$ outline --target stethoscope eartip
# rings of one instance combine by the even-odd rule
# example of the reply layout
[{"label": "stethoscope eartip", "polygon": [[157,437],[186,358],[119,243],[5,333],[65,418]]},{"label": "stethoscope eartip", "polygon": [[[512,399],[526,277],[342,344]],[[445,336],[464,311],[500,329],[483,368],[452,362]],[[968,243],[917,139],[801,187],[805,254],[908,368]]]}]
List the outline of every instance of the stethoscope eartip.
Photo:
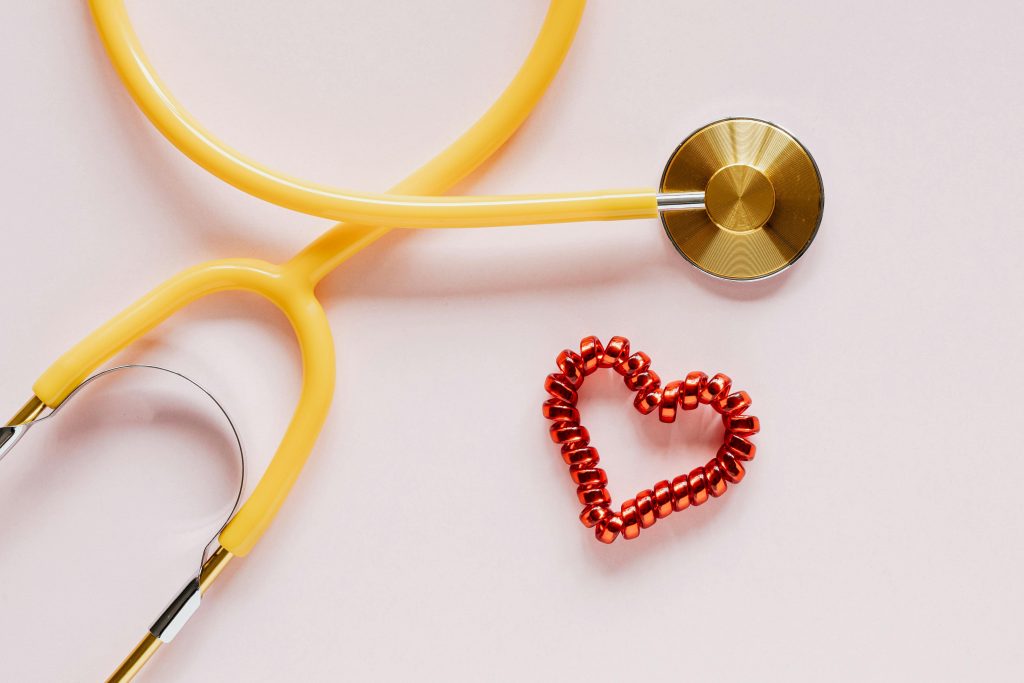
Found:
[{"label": "stethoscope eartip", "polygon": [[696,131],[679,145],[665,167],[660,186],[664,198],[703,194],[704,210],[676,211],[667,201],[662,204],[660,214],[667,235],[681,255],[698,268],[716,277],[731,280],[755,280],[775,275],[794,263],[809,247],[821,222],[824,195],[820,173],[811,155],[795,137],[774,124],[751,118],[729,118],[712,123]]}]

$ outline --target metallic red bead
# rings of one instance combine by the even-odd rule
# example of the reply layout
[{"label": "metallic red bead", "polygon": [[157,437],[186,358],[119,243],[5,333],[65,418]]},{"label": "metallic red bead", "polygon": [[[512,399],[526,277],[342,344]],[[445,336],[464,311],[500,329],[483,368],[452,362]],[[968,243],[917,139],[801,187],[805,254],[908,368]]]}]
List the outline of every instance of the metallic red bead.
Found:
[{"label": "metallic red bead", "polygon": [[594,480],[579,484],[577,487],[577,491],[578,495],[581,491],[588,490],[606,490],[606,482],[602,482],[598,479],[594,479]]},{"label": "metallic red bead", "polygon": [[653,491],[653,497],[656,517],[660,519],[669,516],[673,511],[673,498],[671,485],[666,479],[655,484]]},{"label": "metallic red bead", "polygon": [[581,521],[585,527],[592,528],[608,516],[612,514],[609,508],[601,505],[588,505],[583,510],[580,516]]},{"label": "metallic red bead", "polygon": [[660,387],[660,377],[652,370],[647,370],[636,374],[625,376],[626,387],[633,391],[637,391],[643,393],[656,389]]},{"label": "metallic red bead", "polygon": [[690,506],[689,484],[688,475],[681,475],[672,481],[671,486],[673,501],[673,507],[676,512],[681,511]]},{"label": "metallic red bead", "polygon": [[759,419],[755,416],[743,415],[723,415],[723,422],[728,432],[743,436],[747,436],[755,434],[760,431]]},{"label": "metallic red bead", "polygon": [[672,381],[665,385],[662,392],[662,398],[659,409],[659,420],[664,423],[672,423],[676,418],[682,382],[678,381]]},{"label": "metallic red bead", "polygon": [[583,362],[584,374],[589,375],[596,371],[600,364],[604,354],[604,348],[600,340],[595,336],[588,336],[581,341],[580,350],[580,355]]},{"label": "metallic red bead", "polygon": [[726,480],[730,483],[735,484],[739,483],[745,475],[745,469],[739,460],[723,445],[719,450],[716,456],[716,459]]},{"label": "metallic red bead", "polygon": [[613,367],[625,359],[629,356],[629,340],[620,336],[616,336],[611,338],[605,347],[603,357],[599,363],[599,367]]},{"label": "metallic red bead", "polygon": [[556,398],[551,398],[544,402],[542,409],[544,417],[550,420],[579,423],[580,419],[580,414],[575,406],[562,399]]},{"label": "metallic red bead", "polygon": [[556,398],[561,399],[571,404],[575,405],[578,400],[578,395],[575,389],[564,375],[559,372],[554,374],[550,374],[546,377],[544,385],[545,390],[552,396]]},{"label": "metallic red bead", "polygon": [[752,401],[749,395],[744,391],[740,391],[731,394],[714,402],[712,407],[718,412],[727,415],[738,415],[742,413],[751,406]]},{"label": "metallic red bead", "polygon": [[680,403],[683,410],[692,410],[697,408],[700,402],[700,396],[706,387],[708,376],[702,372],[690,372],[683,382],[683,387],[680,399]]},{"label": "metallic red bead", "polygon": [[719,398],[726,396],[731,388],[731,379],[726,375],[722,373],[718,373],[712,378],[708,380],[704,388],[700,393],[700,402],[706,404],[711,404]]},{"label": "metallic red bead", "polygon": [[567,422],[556,422],[551,425],[549,431],[552,441],[559,444],[573,444],[575,448],[580,448],[589,445],[590,437],[588,430],[581,425]]},{"label": "metallic red bead", "polygon": [[690,503],[695,506],[701,505],[707,501],[709,496],[707,479],[703,467],[698,467],[689,472],[688,479],[690,498]]},{"label": "metallic red bead", "polygon": [[650,366],[651,362],[650,356],[641,351],[633,354],[613,367],[620,374],[624,376],[634,375],[647,370]]},{"label": "metallic red bead", "polygon": [[637,494],[636,499],[636,504],[642,528],[648,528],[654,524],[656,520],[654,509],[653,492],[649,489],[645,489]]},{"label": "metallic red bead", "polygon": [[645,415],[650,413],[659,406],[662,399],[662,389],[654,389],[656,390],[639,393],[634,400],[634,406],[640,413]]},{"label": "metallic red bead", "polygon": [[724,494],[727,488],[727,483],[723,473],[716,459],[713,459],[704,466],[705,477],[708,484],[708,491],[714,497],[719,497]]},{"label": "metallic red bead", "polygon": [[746,461],[752,460],[756,454],[756,446],[747,439],[742,436],[728,432],[726,435],[724,446],[729,452],[739,460]]},{"label": "metallic red bead", "polygon": [[623,522],[622,535],[624,539],[629,540],[637,538],[640,533],[640,521],[635,499],[629,499],[622,504],[621,511],[621,515]]},{"label": "metallic red bead", "polygon": [[600,468],[592,468],[573,464],[570,468],[570,475],[572,479],[576,484],[590,488],[602,487],[607,485],[607,476],[605,471]]},{"label": "metallic red bead", "polygon": [[597,488],[587,488],[584,486],[577,487],[578,500],[584,505],[604,505],[606,506],[611,504],[611,496],[607,489],[603,487]]},{"label": "metallic red bead", "polygon": [[585,375],[583,360],[580,355],[571,350],[567,349],[561,352],[556,359],[556,364],[562,373],[573,387],[578,389],[582,385]]},{"label": "metallic red bead", "polygon": [[612,543],[618,536],[623,527],[623,521],[620,515],[615,514],[611,514],[599,522],[595,528],[595,535],[598,540],[604,543]]},{"label": "metallic red bead", "polygon": [[574,443],[563,445],[561,450],[563,459],[567,465],[596,466],[599,461],[599,455],[597,449],[589,446],[579,447]]}]

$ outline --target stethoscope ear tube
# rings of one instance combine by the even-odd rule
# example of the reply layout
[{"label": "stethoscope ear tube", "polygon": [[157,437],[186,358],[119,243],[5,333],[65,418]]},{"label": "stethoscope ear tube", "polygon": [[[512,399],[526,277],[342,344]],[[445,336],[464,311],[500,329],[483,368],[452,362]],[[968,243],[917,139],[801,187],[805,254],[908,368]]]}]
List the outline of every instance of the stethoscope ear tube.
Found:
[{"label": "stethoscope ear tube", "polygon": [[241,439],[233,421],[224,406],[206,389],[194,380],[176,371],[153,365],[129,364],[111,368],[90,376],[73,389],[64,400],[46,415],[41,415],[46,406],[37,399],[32,400],[12,420],[10,425],[0,428],[0,461],[10,452],[32,427],[51,420],[76,396],[86,387],[102,377],[129,370],[144,370],[160,372],[183,380],[198,390],[214,404],[228,425],[238,449],[240,468],[239,485],[230,511],[209,542],[204,546],[198,571],[185,585],[149,629],[148,633],[108,681],[118,682],[131,680],[162,644],[171,642],[200,607],[202,595],[232,557],[230,553],[220,546],[211,554],[210,549],[239,507],[244,489],[245,475],[245,457]]},{"label": "stethoscope ear tube", "polygon": [[[160,372],[183,380],[198,390],[215,405],[229,427],[238,449],[240,469],[239,485],[230,511],[211,539],[203,548],[199,569],[152,625],[140,648],[152,655],[159,643],[170,643],[200,606],[202,593],[223,568],[230,556],[222,547],[210,555],[209,550],[238,508],[244,488],[245,476],[245,457],[239,433],[225,408],[209,391],[192,379],[176,371],[153,365],[128,364],[108,369],[93,375],[77,386],[59,405],[46,415],[41,415],[43,408],[41,402],[31,401],[11,422],[31,418],[19,424],[14,424],[0,428],[0,460],[4,459],[32,427],[51,420],[77,395],[86,387],[102,377],[128,370],[144,370]],[[137,650],[130,659],[133,671],[148,659],[148,655],[140,660]],[[110,680],[129,680],[123,677]]]}]

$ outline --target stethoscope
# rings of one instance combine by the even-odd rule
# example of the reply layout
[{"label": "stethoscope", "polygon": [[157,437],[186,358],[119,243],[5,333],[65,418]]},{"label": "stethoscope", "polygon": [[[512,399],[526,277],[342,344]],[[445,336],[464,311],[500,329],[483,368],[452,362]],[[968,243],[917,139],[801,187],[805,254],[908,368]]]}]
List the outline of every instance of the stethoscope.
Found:
[{"label": "stethoscope", "polygon": [[290,491],[324,424],[335,387],[335,358],[330,326],[314,291],[319,281],[349,258],[393,228],[456,228],[660,217],[668,237],[682,256],[709,275],[730,280],[753,280],[773,276],[791,265],[807,250],[817,231],[823,211],[823,190],[819,171],[807,150],[791,134],[768,122],[746,118],[727,118],[698,129],[673,151],[657,188],[510,196],[430,196],[443,193],[500,148],[526,118],[556,74],[571,44],[584,8],[584,0],[552,0],[537,40],[514,78],[490,109],[454,143],[385,194],[360,193],[323,186],[277,173],[235,152],[203,129],[165,88],[145,56],[121,0],[89,0],[96,26],[122,81],[146,116],[179,150],[215,176],[256,197],[303,213],[342,221],[282,265],[244,257],[200,264],[171,278],[94,331],[51,365],[33,385],[33,396],[0,433],[0,453],[6,453],[49,408],[55,410],[107,360],[188,304],[222,290],[247,290],[268,299],[287,317],[299,342],[303,372],[300,400],[276,453],[250,496],[220,532],[216,549],[109,680],[130,681],[163,642],[168,642],[200,604],[199,600],[232,558],[246,555],[259,540]]}]

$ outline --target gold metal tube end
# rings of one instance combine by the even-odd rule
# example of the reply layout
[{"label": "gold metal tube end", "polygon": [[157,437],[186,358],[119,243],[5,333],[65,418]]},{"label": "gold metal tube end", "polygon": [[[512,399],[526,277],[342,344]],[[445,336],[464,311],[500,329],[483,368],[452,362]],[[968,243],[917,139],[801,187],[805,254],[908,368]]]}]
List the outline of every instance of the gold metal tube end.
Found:
[{"label": "gold metal tube end", "polygon": [[42,412],[46,406],[41,399],[33,395],[31,399],[23,406],[15,416],[10,419],[6,426],[15,426],[27,423],[36,419]]},{"label": "gold metal tube end", "polygon": [[216,550],[206,561],[202,567],[199,580],[201,593],[205,593],[213,582],[217,579],[220,574],[230,561],[235,557],[232,553],[219,545]]},{"label": "gold metal tube end", "polygon": [[215,552],[204,562],[198,580],[198,594],[196,590],[196,578],[192,580],[161,616],[142,640],[107,680],[107,683],[127,683],[137,675],[163,642],[170,642],[183,625],[199,606],[200,597],[218,577],[234,555],[219,545]]},{"label": "gold metal tube end", "polygon": [[126,683],[132,681],[161,645],[162,641],[148,631],[146,635],[112,675],[108,678],[106,683]]}]

